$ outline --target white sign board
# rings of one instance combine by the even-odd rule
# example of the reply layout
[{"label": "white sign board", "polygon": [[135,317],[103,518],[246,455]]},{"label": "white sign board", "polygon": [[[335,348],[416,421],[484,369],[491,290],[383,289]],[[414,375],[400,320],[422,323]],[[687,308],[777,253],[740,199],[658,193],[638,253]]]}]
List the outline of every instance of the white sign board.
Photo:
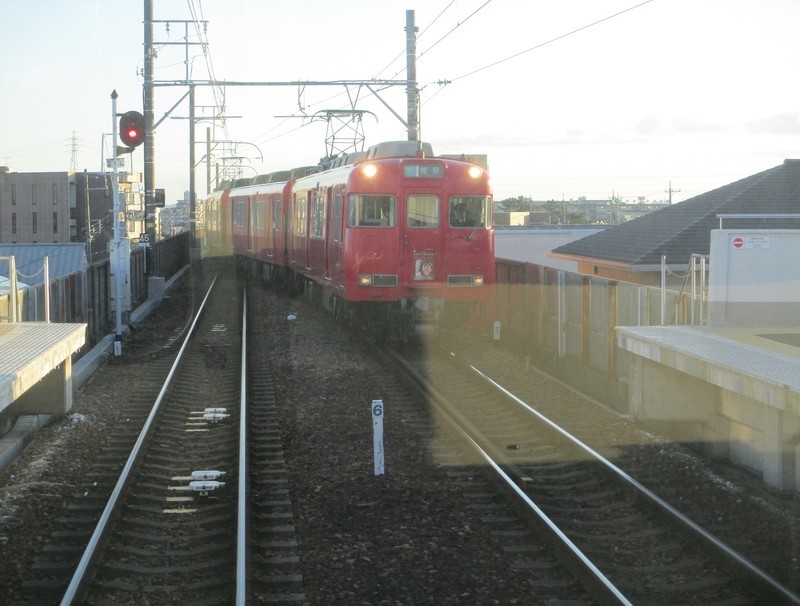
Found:
[{"label": "white sign board", "polygon": [[384,475],[384,459],[383,436],[383,422],[384,406],[382,400],[372,400],[373,435],[374,461],[374,476]]},{"label": "white sign board", "polygon": [[743,230],[721,229],[711,231],[708,297],[708,323],[712,326],[796,325],[800,314],[800,230],[774,229],[757,229]]}]

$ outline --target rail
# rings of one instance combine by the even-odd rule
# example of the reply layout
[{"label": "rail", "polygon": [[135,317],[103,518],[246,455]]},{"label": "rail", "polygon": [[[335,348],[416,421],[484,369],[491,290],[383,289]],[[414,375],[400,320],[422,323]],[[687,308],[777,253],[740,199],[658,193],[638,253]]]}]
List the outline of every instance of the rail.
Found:
[{"label": "rail", "polygon": [[90,539],[60,604],[66,606],[76,603],[81,592],[89,581],[87,574],[97,555],[109,528],[109,523],[115,512],[122,496],[126,492],[132,477],[132,473],[140,459],[143,452],[143,446],[152,429],[157,415],[174,376],[178,368],[199,320],[203,314],[207,302],[216,282],[215,276],[206,294],[160,392],[148,416],[96,527]]}]

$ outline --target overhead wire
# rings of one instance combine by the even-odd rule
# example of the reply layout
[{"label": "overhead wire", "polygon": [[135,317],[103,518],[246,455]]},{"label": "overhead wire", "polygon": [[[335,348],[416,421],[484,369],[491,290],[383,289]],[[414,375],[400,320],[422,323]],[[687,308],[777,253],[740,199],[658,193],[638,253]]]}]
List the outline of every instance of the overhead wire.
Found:
[{"label": "overhead wire", "polygon": [[[204,58],[211,83],[211,89],[216,107],[219,108],[222,118],[222,126],[226,139],[230,139],[227,127],[227,123],[224,119],[225,108],[224,99],[224,95],[216,77],[209,43],[207,37],[207,33],[203,31],[200,26],[201,21],[205,21],[202,4],[202,0],[197,0],[197,10],[194,6],[194,0],[187,0],[190,12],[194,23],[198,38],[202,45]],[[219,97],[223,97],[222,101]]]},{"label": "overhead wire", "polygon": [[[447,80],[443,83],[447,85],[474,75],[478,73],[514,59],[528,53],[542,48],[555,42],[559,41],[609,20],[622,15],[647,4],[654,0],[645,0],[638,4],[575,29],[538,44],[534,46],[494,62],[451,79]],[[428,103],[445,89],[444,85],[422,103],[423,106]]]},{"label": "overhead wire", "polygon": [[479,68],[452,79],[448,82],[454,82],[468,77],[485,70],[496,66],[538,49],[578,33],[641,7],[653,1],[654,0],[645,0],[638,4],[570,31],[505,58]]},{"label": "overhead wire", "polygon": [[[452,7],[456,0],[451,0],[427,26],[421,31],[417,37],[417,41]],[[488,0],[487,1],[447,33],[424,52],[428,52],[440,42],[492,1]],[[406,49],[403,49],[383,68],[372,77],[376,80],[379,79],[381,74],[391,67],[395,62],[406,54]],[[339,92],[314,103],[306,106],[306,108],[326,102],[341,97],[346,92]],[[265,141],[271,141],[296,131],[299,127],[290,130],[285,133],[269,139],[262,139]],[[402,67],[395,72],[389,79],[395,79],[406,67]],[[364,98],[375,96],[374,92],[370,91]],[[257,139],[260,140],[272,131],[268,131]],[[340,109],[346,108],[341,106]],[[286,122],[285,120],[281,125]]]}]

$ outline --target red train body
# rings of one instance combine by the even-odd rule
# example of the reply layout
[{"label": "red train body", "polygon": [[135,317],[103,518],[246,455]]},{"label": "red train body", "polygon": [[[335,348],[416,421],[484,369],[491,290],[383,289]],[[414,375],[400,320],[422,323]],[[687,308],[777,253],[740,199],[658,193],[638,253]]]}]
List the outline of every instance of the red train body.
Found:
[{"label": "red train body", "polygon": [[256,178],[255,183],[214,193],[205,202],[205,254],[229,254],[264,265],[269,276],[289,278],[296,285],[321,293],[326,306],[337,312],[344,308],[363,323],[397,321],[401,310],[408,316],[419,298],[438,299],[454,303],[484,303],[489,300],[494,279],[494,251],[491,185],[486,169],[465,160],[419,153],[417,142],[393,142],[376,145],[364,154],[345,156],[325,170],[306,167]]}]

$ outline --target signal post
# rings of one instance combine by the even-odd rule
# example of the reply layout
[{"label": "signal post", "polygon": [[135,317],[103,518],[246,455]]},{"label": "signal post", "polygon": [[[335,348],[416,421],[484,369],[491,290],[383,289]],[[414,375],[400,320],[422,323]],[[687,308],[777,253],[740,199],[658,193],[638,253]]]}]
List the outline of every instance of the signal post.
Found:
[{"label": "signal post", "polygon": [[[114,216],[113,229],[113,239],[110,252],[110,262],[113,285],[115,320],[115,331],[114,354],[117,356],[121,355],[121,340],[123,329],[123,311],[126,316],[125,325],[130,311],[130,282],[129,278],[130,258],[130,238],[122,236],[122,220],[125,210],[120,202],[119,179],[119,167],[124,164],[124,159],[118,156],[131,152],[144,141],[144,118],[139,111],[129,111],[121,115],[117,115],[117,93],[115,89],[111,94],[112,104],[112,129],[114,156],[106,162],[112,169],[113,205]],[[126,147],[117,146],[117,134]],[[117,120],[119,116],[119,132]]]}]

